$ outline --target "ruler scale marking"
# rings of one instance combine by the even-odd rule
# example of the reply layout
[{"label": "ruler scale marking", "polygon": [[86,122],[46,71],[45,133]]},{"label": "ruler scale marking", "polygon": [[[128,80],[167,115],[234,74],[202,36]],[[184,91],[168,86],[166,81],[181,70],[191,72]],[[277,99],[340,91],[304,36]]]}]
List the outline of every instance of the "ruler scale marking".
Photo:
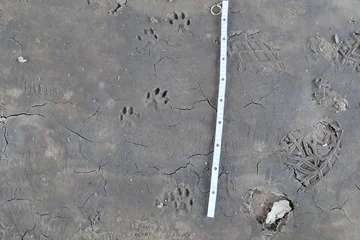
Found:
[{"label": "ruler scale marking", "polygon": [[214,219],[215,213],[216,201],[217,195],[218,181],[220,161],[222,141],[223,124],[225,103],[226,82],[227,56],[227,45],[228,37],[227,32],[229,0],[223,0],[222,3],[221,24],[220,55],[220,63],[219,84],[218,97],[217,110],[216,125],[213,157],[211,175],[211,183],[209,197],[208,209],[207,216]]}]

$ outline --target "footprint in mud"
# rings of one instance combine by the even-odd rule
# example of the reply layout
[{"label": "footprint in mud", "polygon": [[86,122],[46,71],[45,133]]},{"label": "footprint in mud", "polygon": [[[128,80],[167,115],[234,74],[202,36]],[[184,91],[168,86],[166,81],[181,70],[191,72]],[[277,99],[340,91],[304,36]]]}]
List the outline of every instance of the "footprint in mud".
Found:
[{"label": "footprint in mud", "polygon": [[343,132],[338,122],[330,119],[325,119],[316,123],[315,125],[296,129],[288,133],[280,142],[280,147],[278,153],[285,165],[294,170],[296,180],[300,182],[304,187],[308,188],[313,186],[323,178],[329,174],[339,157],[342,147],[341,140],[341,136]]},{"label": "footprint in mud", "polygon": [[158,35],[155,33],[155,29],[151,28],[149,29],[144,29],[143,34],[143,36],[137,36],[137,38],[140,42],[141,41],[146,39],[156,41],[158,39]]},{"label": "footprint in mud", "polygon": [[319,59],[319,55],[331,62],[335,62],[337,66],[349,68],[353,72],[360,73],[360,47],[359,49],[360,41],[360,34],[359,30],[349,34],[347,38],[342,39],[336,34],[332,42],[328,41],[324,38],[316,36],[309,38],[308,43],[310,51],[307,55],[307,60],[312,64],[318,63]]},{"label": "footprint in mud", "polygon": [[123,107],[120,114],[119,113],[119,118],[120,122],[121,122],[125,125],[129,125],[134,126],[135,124],[135,120],[140,118],[140,114],[134,112],[134,108],[131,106],[126,106],[124,107]]},{"label": "footprint in mud", "polygon": [[165,208],[170,209],[181,215],[186,215],[190,213],[192,209],[193,204],[194,204],[191,192],[189,189],[190,188],[178,186],[172,191],[162,193],[164,194],[160,198],[156,198],[155,201],[155,205],[159,208]]},{"label": "footprint in mud", "polygon": [[143,30],[143,34],[139,35],[136,37],[137,41],[137,48],[136,46],[137,51],[142,51],[147,49],[150,45],[155,44],[159,37],[155,31],[155,29],[153,28],[148,28],[150,29],[145,29]]},{"label": "footprint in mud", "polygon": [[345,66],[353,70],[351,71],[353,72],[360,73],[360,47],[359,49],[360,42],[360,31],[356,31],[352,33],[347,38],[341,41],[337,38],[337,42],[339,42],[337,47],[338,51],[338,57],[335,62],[339,65]]},{"label": "footprint in mud", "polygon": [[184,12],[178,13],[174,12],[172,16],[169,16],[168,20],[169,24],[175,26],[177,30],[177,32],[181,31],[184,32],[190,29],[191,21],[189,17],[188,18]]},{"label": "footprint in mud", "polygon": [[156,110],[156,111],[160,108],[162,108],[169,103],[168,92],[167,90],[161,90],[160,88],[156,88],[154,91],[146,93],[146,105],[150,108],[152,108]]},{"label": "footprint in mud", "polygon": [[253,39],[249,39],[243,40],[236,40],[230,44],[229,53],[230,58],[234,58],[239,64],[238,71],[248,71],[257,73],[267,71],[286,71],[287,69],[286,64],[280,56],[281,48],[270,42],[266,42],[259,40]]},{"label": "footprint in mud", "polygon": [[314,96],[319,105],[324,105],[330,108],[333,108],[336,112],[345,111],[348,106],[349,105],[347,100],[338,93],[332,89],[330,84],[328,80],[323,78],[316,78],[314,82]]},{"label": "footprint in mud", "polygon": [[325,39],[321,37],[315,36],[314,37],[310,37],[308,41],[308,44],[310,51],[306,56],[309,63],[314,64],[318,62],[319,60],[320,55],[329,61],[332,61],[338,58],[338,52],[336,46]]}]

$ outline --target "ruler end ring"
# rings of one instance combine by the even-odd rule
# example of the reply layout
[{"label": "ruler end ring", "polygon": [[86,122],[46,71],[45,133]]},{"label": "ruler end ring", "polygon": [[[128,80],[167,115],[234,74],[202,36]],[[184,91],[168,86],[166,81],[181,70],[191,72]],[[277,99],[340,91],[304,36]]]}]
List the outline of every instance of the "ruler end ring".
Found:
[{"label": "ruler end ring", "polygon": [[217,16],[215,15],[220,15],[222,12],[222,4],[220,3],[213,5],[210,10],[211,14]]}]

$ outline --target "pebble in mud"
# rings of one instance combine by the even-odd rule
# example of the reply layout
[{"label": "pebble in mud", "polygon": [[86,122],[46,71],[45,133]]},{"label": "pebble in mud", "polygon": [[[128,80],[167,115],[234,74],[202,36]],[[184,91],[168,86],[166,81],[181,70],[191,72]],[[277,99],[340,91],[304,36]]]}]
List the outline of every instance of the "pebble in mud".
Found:
[{"label": "pebble in mud", "polygon": [[26,63],[28,60],[22,56],[21,56],[17,58],[18,62],[21,63]]},{"label": "pebble in mud", "polygon": [[149,22],[150,20],[150,23],[154,24],[159,22],[157,18],[153,17],[150,17]]}]

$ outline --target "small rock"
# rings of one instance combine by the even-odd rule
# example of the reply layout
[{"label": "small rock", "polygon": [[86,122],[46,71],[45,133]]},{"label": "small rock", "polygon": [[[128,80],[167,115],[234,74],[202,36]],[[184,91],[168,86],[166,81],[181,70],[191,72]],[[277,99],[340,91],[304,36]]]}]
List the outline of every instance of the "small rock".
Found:
[{"label": "small rock", "polygon": [[150,21],[149,19],[150,23],[152,23],[153,24],[158,23],[158,19],[154,17],[150,17]]},{"label": "small rock", "polygon": [[274,203],[272,207],[265,220],[266,224],[271,224],[275,223],[275,221],[282,218],[288,213],[291,211],[292,211],[292,207],[290,206],[290,202],[287,200],[281,200],[279,201]]},{"label": "small rock", "polygon": [[18,62],[20,63],[24,63],[28,61],[28,60],[21,56],[17,58]]},{"label": "small rock", "polygon": [[334,40],[336,44],[339,44],[340,43],[339,36],[340,35],[336,34],[334,36]]}]

